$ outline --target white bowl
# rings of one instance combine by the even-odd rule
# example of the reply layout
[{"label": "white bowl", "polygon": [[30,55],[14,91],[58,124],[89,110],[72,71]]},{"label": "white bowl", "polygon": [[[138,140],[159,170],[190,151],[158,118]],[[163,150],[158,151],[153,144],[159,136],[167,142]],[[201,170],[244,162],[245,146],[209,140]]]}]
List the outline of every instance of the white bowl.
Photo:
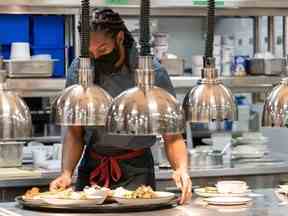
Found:
[{"label": "white bowl", "polygon": [[216,184],[217,191],[222,194],[227,194],[231,193],[236,194],[241,194],[247,192],[248,188],[247,183],[243,181],[221,181]]}]

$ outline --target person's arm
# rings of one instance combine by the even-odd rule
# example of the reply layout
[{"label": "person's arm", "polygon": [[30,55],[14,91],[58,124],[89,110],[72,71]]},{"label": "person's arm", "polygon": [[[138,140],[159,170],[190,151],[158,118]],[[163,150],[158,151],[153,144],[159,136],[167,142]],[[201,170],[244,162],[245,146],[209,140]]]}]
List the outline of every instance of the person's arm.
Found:
[{"label": "person's arm", "polygon": [[50,186],[50,190],[66,189],[67,188],[71,186],[72,182],[72,177],[75,169],[82,155],[84,147],[83,129],[82,128],[78,126],[73,126],[75,127],[69,127],[67,130],[64,141],[63,145],[62,160],[62,170],[61,175],[52,182],[51,182]]},{"label": "person's arm", "polygon": [[186,202],[190,199],[191,199],[192,184],[188,171],[188,158],[186,146],[183,139],[182,135],[164,135],[163,137],[165,144],[165,148],[167,157],[172,168],[174,170],[173,177],[177,187],[181,189],[182,193],[180,204],[184,204]]},{"label": "person's arm", "polygon": [[84,146],[83,130],[82,127],[76,126],[72,127],[69,127],[65,137],[64,142],[62,157],[62,173],[65,174],[72,176],[76,167],[78,163],[81,158],[83,152]]}]

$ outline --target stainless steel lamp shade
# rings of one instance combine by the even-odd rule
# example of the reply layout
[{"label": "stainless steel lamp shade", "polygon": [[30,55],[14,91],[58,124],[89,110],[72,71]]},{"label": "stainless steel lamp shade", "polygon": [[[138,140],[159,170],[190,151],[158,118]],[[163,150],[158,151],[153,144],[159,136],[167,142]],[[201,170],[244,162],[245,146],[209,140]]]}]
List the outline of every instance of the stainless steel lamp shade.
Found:
[{"label": "stainless steel lamp shade", "polygon": [[112,99],[108,93],[99,86],[93,85],[92,78],[92,74],[90,66],[90,59],[84,58],[80,58],[80,72],[79,70],[80,77],[79,84],[74,85],[69,87],[65,89],[59,97],[57,97],[52,106],[52,114],[55,123],[60,125],[67,126],[104,126],[107,113],[111,103]]},{"label": "stainless steel lamp shade", "polygon": [[31,115],[28,107],[22,99],[18,95],[13,92],[6,89],[5,80],[1,72],[0,95],[0,139],[4,140],[9,139],[26,138],[31,136],[32,130],[32,126]]},{"label": "stainless steel lamp shade", "polygon": [[229,121],[230,122],[234,120],[236,116],[236,106],[231,91],[223,85],[221,81],[217,78],[217,74],[215,69],[213,66],[204,68],[202,72],[203,78],[199,81],[198,85],[191,89],[187,94],[184,99],[183,106],[186,121],[190,123],[199,123],[208,124],[214,121],[219,122]]},{"label": "stainless steel lamp shade", "polygon": [[121,135],[149,135],[170,134],[181,133],[184,127],[184,120],[181,106],[174,97],[164,90],[153,85],[154,81],[154,71],[152,68],[152,56],[139,56],[139,68],[136,73],[136,87],[135,87],[124,92],[114,99],[108,114],[107,117],[107,121],[106,125],[108,133]]},{"label": "stainless steel lamp shade", "polygon": [[265,100],[263,112],[262,122],[262,126],[267,127],[287,127],[288,121],[288,78],[284,79],[276,86],[274,88],[270,93],[266,100]]}]

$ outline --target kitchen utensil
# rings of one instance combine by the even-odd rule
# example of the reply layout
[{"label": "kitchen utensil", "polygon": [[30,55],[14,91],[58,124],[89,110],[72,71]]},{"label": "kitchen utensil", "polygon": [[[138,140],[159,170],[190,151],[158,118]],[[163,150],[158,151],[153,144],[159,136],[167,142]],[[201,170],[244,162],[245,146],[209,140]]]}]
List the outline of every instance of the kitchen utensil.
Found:
[{"label": "kitchen utensil", "polygon": [[248,188],[247,183],[243,181],[221,181],[216,184],[217,191],[222,194],[241,194],[247,192]]},{"label": "kitchen utensil", "polygon": [[23,142],[18,142],[14,141],[16,142],[0,142],[0,166],[1,168],[8,167],[17,167],[22,166],[23,152],[23,147],[25,143]]},{"label": "kitchen utensil", "polygon": [[8,76],[12,78],[23,77],[51,77],[53,73],[54,63],[54,62],[58,60],[42,60],[35,59],[31,60],[4,60],[6,69],[8,72]]},{"label": "kitchen utensil", "polygon": [[189,150],[189,162],[190,168],[196,169],[199,168],[218,168],[223,166],[223,156],[220,151],[199,152],[191,150],[190,152]]},{"label": "kitchen utensil", "polygon": [[243,197],[211,197],[204,200],[210,205],[243,205],[248,203],[252,201],[252,199],[251,198]]},{"label": "kitchen utensil", "polygon": [[11,52],[10,59],[13,60],[29,60],[31,59],[30,50],[30,45],[29,43],[19,42],[13,42],[11,46]]}]

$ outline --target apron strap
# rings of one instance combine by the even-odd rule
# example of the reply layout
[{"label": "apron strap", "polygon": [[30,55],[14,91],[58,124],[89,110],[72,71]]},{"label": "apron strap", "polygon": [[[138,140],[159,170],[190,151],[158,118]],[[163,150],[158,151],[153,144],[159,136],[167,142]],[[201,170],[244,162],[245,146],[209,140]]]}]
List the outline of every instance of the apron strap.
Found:
[{"label": "apron strap", "polygon": [[110,180],[111,178],[114,182],[118,182],[121,179],[122,175],[122,171],[119,164],[119,161],[124,160],[129,160],[140,156],[144,154],[146,150],[142,149],[141,150],[137,150],[128,152],[127,154],[116,156],[105,156],[99,155],[93,150],[90,151],[90,156],[91,154],[92,159],[101,161],[100,162],[100,164],[91,172],[90,177],[90,184],[93,185],[99,185],[99,183],[104,183],[104,187],[105,187],[109,188],[110,184]]}]

